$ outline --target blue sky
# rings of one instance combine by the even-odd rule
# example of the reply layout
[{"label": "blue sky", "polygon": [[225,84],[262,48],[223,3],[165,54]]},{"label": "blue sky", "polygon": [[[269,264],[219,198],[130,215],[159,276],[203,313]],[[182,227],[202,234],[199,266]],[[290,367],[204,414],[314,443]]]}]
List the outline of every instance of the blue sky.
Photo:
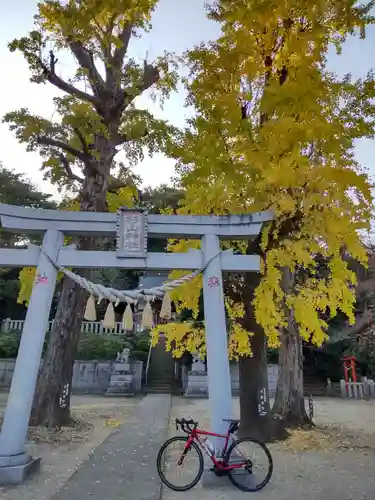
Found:
[{"label": "blue sky", "polygon": [[[52,119],[54,112],[51,98],[58,94],[51,85],[38,85],[30,83],[28,68],[21,55],[8,52],[7,43],[14,38],[26,35],[32,26],[32,17],[36,10],[37,0],[13,0],[1,6],[0,59],[2,64],[3,76],[0,80],[0,117],[9,111],[27,106],[31,111]],[[151,60],[165,50],[181,53],[195,44],[215,38],[219,31],[218,25],[207,20],[204,13],[204,0],[161,0],[153,18],[153,30],[143,38],[132,43],[130,48],[132,55],[142,59],[147,52]],[[56,190],[47,182],[43,182],[39,169],[41,161],[37,153],[27,153],[24,146],[20,145],[5,124],[0,124],[0,160],[7,167],[26,174],[37,184],[46,191],[56,194]],[[371,27],[365,41],[354,39],[348,40],[342,55],[337,57],[333,50],[329,57],[329,68],[339,74],[352,73],[354,77],[362,77],[375,63],[374,51],[375,43],[375,27]],[[168,181],[173,174],[173,162],[160,155],[147,159],[135,169],[141,175],[145,185],[156,185]],[[173,95],[161,111],[146,99],[142,99],[142,107],[147,106],[161,116],[181,126],[189,112],[184,107],[184,96],[182,91]],[[371,141],[363,141],[357,145],[357,156],[359,161],[368,168],[375,178],[375,143]],[[59,73],[62,77],[70,75],[70,60],[59,57]]]}]

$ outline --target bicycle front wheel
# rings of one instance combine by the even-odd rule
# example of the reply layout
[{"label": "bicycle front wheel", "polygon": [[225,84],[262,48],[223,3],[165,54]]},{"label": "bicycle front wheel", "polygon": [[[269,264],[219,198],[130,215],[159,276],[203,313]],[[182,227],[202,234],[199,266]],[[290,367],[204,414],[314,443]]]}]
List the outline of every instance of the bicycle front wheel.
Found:
[{"label": "bicycle front wheel", "polygon": [[169,488],[175,491],[187,491],[194,487],[199,481],[203,473],[204,467],[204,461],[202,453],[200,449],[194,441],[187,449],[187,445],[188,437],[177,436],[168,440],[164,443],[159,451],[157,458],[157,471],[163,483]]},{"label": "bicycle front wheel", "polygon": [[239,467],[228,470],[228,476],[231,482],[238,488],[243,491],[250,492],[255,492],[265,487],[270,480],[273,472],[273,461],[270,452],[264,443],[248,438],[244,438],[233,442],[228,451],[226,459],[228,465],[236,464]]}]

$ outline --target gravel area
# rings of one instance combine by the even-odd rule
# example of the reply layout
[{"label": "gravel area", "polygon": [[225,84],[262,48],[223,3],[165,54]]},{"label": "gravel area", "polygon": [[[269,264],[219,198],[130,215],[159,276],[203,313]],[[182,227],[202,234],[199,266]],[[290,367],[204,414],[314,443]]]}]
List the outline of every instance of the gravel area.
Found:
[{"label": "gravel area", "polygon": [[[294,432],[289,442],[271,444],[270,448],[274,462],[274,473],[270,482],[262,491],[251,494],[262,500],[373,500],[375,496],[374,465],[375,455],[375,402],[356,401],[322,398],[315,401],[315,421],[318,428],[308,432],[300,431]],[[182,494],[174,492],[163,486],[162,493],[162,500],[174,500],[183,496],[183,500],[236,500],[242,498],[247,494],[234,488],[226,478],[217,478],[212,475],[212,480],[201,481],[194,489]],[[188,400],[181,398],[174,398],[171,414],[170,431],[171,436],[176,433],[173,423],[176,417],[191,417],[200,421],[200,427],[210,427],[208,400]],[[239,414],[238,399],[234,399],[234,414]]]}]

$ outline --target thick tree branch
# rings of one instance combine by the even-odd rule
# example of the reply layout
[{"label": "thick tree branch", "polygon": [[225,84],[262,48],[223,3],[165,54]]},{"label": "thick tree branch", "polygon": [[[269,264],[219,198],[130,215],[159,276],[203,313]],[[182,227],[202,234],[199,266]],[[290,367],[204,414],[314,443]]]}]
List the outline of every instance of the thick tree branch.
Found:
[{"label": "thick tree branch", "polygon": [[109,121],[115,117],[119,118],[128,105],[138,96],[148,89],[160,79],[160,73],[158,68],[144,61],[144,68],[143,75],[141,80],[136,86],[136,91],[132,90],[129,94],[126,89],[119,89],[113,104],[106,117],[106,120]]},{"label": "thick tree branch", "polygon": [[63,166],[67,176],[70,180],[76,181],[82,184],[84,181],[84,179],[73,173],[72,168],[71,170],[70,164],[66,157],[61,153],[57,153],[62,165]]},{"label": "thick tree branch", "polygon": [[79,64],[83,69],[87,70],[89,82],[91,87],[94,94],[98,99],[102,98],[104,90],[104,82],[102,77],[98,71],[95,65],[94,59],[92,53],[87,50],[81,43],[75,40],[69,40],[69,46],[72,52],[76,58]]},{"label": "thick tree branch", "polygon": [[88,157],[92,155],[90,153],[88,147],[88,146],[83,134],[81,132],[78,128],[74,128],[74,130],[81,143],[83,151]]},{"label": "thick tree branch", "polygon": [[135,188],[137,191],[137,195],[140,200],[141,193],[136,187],[131,178],[126,180],[119,180],[112,177],[111,177],[108,188],[108,192],[113,193],[117,193],[120,189],[131,186]]},{"label": "thick tree branch", "polygon": [[160,80],[160,74],[159,69],[151,64],[148,64],[146,60],[144,62],[144,68],[142,80],[136,86],[137,91],[127,95],[126,89],[125,89],[121,98],[121,102],[116,105],[116,108],[119,109],[125,106],[125,107],[137,97],[147,90]]},{"label": "thick tree branch", "polygon": [[[116,146],[119,146],[123,144],[132,140],[129,136],[125,135],[126,134],[117,133],[116,137],[114,137],[114,141]],[[137,140],[141,139],[148,136],[149,134],[149,130],[146,128],[143,134],[138,136],[137,135]]]},{"label": "thick tree branch", "polygon": [[359,334],[369,326],[370,326],[374,319],[372,311],[368,311],[357,317],[355,323],[344,328],[340,332],[337,336],[335,334],[335,341],[351,338]]},{"label": "thick tree branch", "polygon": [[100,44],[103,56],[103,61],[105,66],[106,78],[106,85],[112,87],[114,80],[114,69],[112,65],[112,45],[109,41],[113,35],[114,25],[116,18],[116,14],[113,14],[108,22],[106,29],[103,29],[95,18],[94,19],[100,30],[103,34],[103,36],[100,40]]},{"label": "thick tree branch", "polygon": [[132,32],[133,25],[134,24],[130,23],[125,24],[119,38],[120,42],[121,40],[122,45],[116,48],[113,55],[111,63],[117,70],[121,70],[122,64],[127,51]]},{"label": "thick tree branch", "polygon": [[41,145],[54,147],[62,150],[66,152],[71,154],[80,160],[84,162],[89,159],[86,154],[71,146],[67,144],[62,141],[51,138],[44,136],[39,136],[37,139],[37,143]]},{"label": "thick tree branch", "polygon": [[154,84],[159,81],[160,77],[160,74],[159,69],[151,64],[148,64],[145,60],[144,63],[144,69],[143,78],[141,83],[138,87],[141,93],[148,89]]},{"label": "thick tree branch", "polygon": [[91,102],[96,108],[100,103],[96,97],[85,92],[80,90],[74,86],[57,76],[55,72],[55,65],[57,61],[54,56],[52,52],[50,54],[50,69],[45,65],[41,59],[38,59],[39,64],[47,81],[62,91],[66,92],[70,95],[77,97],[87,102]]},{"label": "thick tree branch", "polygon": [[374,278],[370,278],[362,281],[359,281],[356,287],[356,297],[358,298],[361,294],[375,291],[375,280]]},{"label": "thick tree branch", "polygon": [[129,181],[125,181],[113,180],[109,183],[108,188],[108,192],[111,193],[116,193],[121,189],[128,186],[129,185]]},{"label": "thick tree branch", "polygon": [[116,137],[114,139],[116,147],[117,146],[119,146],[129,141],[129,137],[124,134],[122,134],[118,133]]}]

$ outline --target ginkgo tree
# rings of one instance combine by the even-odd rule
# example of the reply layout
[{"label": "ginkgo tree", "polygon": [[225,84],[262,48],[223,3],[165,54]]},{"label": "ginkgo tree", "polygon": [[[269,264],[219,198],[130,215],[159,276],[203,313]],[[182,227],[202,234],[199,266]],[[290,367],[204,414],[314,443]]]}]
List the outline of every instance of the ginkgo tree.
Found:
[{"label": "ginkgo tree", "polygon": [[[356,82],[349,76],[341,78],[327,70],[327,52],[332,43],[339,53],[348,35],[364,35],[366,25],[373,22],[371,11],[374,1],[359,5],[352,0],[288,0],[281,2],[266,0],[217,0],[208,7],[208,16],[221,24],[220,39],[189,52],[186,58],[192,72],[187,80],[188,104],[194,106],[196,113],[176,145],[175,154],[186,197],[181,213],[240,213],[272,209],[276,220],[263,230],[260,240],[237,245],[237,251],[260,254],[262,258],[261,275],[228,276],[226,287],[228,313],[232,311],[229,336],[230,351],[240,356],[240,387],[241,424],[246,432],[262,436],[258,407],[265,369],[264,336],[270,346],[279,348],[280,371],[273,411],[274,420],[289,425],[299,425],[308,421],[304,406],[302,369],[301,338],[319,345],[325,340],[327,324],[323,316],[332,317],[342,310],[352,322],[356,276],[348,268],[347,255],[366,265],[366,252],[360,240],[360,232],[368,230],[372,207],[371,184],[367,175],[355,159],[354,146],[356,140],[374,136],[374,80],[372,72]],[[196,348],[199,342],[192,325],[173,329],[173,324],[169,329],[169,343],[182,353],[184,343],[188,349]],[[176,291],[179,307],[197,308],[201,283],[197,282]],[[317,255],[328,261],[325,276],[317,277]],[[171,249],[188,248],[193,242],[171,242]]]},{"label": "ginkgo tree", "polygon": [[[146,110],[136,108],[136,98],[146,92],[163,101],[176,86],[177,76],[172,56],[166,53],[153,61],[146,60],[138,62],[127,53],[132,36],[140,36],[151,27],[150,20],[158,0],[68,0],[64,2],[53,0],[43,0],[38,3],[38,9],[34,19],[34,29],[26,36],[10,42],[9,49],[23,53],[31,72],[31,81],[37,84],[53,86],[60,91],[54,101],[55,109],[54,120],[32,114],[25,108],[8,113],[3,119],[14,132],[19,141],[26,144],[29,151],[38,151],[44,160],[42,167],[46,177],[61,188],[69,188],[77,193],[80,211],[108,211],[107,194],[129,185],[128,169],[143,159],[146,150],[151,154],[165,149],[172,128]],[[32,416],[33,424],[64,425],[70,421],[69,404],[61,409],[60,400],[63,390],[70,389],[75,350],[86,300],[86,292],[68,279],[64,279],[59,303],[42,372],[39,378]],[[69,79],[60,77],[59,58],[67,55],[73,56],[72,73]],[[101,243],[91,238],[77,238],[76,244],[79,249],[90,249]],[[125,168],[114,160],[119,151],[125,158]]]}]

